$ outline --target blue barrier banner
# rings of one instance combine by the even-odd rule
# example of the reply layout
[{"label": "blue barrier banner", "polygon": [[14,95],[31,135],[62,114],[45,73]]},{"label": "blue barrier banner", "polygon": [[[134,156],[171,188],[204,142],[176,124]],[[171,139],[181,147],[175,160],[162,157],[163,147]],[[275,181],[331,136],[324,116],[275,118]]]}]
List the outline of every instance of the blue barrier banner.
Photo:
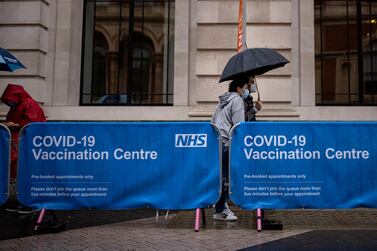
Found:
[{"label": "blue barrier banner", "polygon": [[0,149],[1,153],[0,158],[0,205],[4,204],[7,201],[9,193],[9,188],[10,166],[10,148],[11,136],[9,131],[8,128],[1,124],[0,127]]},{"label": "blue barrier banner", "polygon": [[72,209],[87,208],[110,209],[150,208],[182,210],[207,207],[215,203],[219,197],[220,163],[220,149],[217,129],[209,123],[200,122],[188,123],[155,123],[151,122],[115,123],[102,122],[74,123],[54,123],[33,123],[23,129],[20,139],[18,182],[18,199],[22,204],[33,207],[51,209]]},{"label": "blue barrier banner", "polygon": [[263,208],[268,209],[311,208],[334,208],[377,207],[377,123],[373,122],[258,122],[256,123],[242,123],[234,128],[231,141],[230,174],[231,198],[233,202],[245,209]]}]

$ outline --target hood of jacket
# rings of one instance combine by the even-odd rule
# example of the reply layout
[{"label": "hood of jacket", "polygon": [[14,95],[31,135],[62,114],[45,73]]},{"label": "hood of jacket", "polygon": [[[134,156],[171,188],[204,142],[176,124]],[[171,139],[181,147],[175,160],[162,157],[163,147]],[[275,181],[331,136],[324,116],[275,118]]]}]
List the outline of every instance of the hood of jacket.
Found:
[{"label": "hood of jacket", "polygon": [[237,92],[227,92],[223,94],[224,95],[219,96],[219,100],[221,109],[225,107],[226,105],[230,103],[230,101],[237,97],[238,96],[239,96]]},{"label": "hood of jacket", "polygon": [[25,101],[27,99],[32,97],[27,93],[23,87],[24,86],[13,84],[8,84],[3,94],[0,99],[1,101],[9,106],[12,104],[12,103],[17,105]]}]

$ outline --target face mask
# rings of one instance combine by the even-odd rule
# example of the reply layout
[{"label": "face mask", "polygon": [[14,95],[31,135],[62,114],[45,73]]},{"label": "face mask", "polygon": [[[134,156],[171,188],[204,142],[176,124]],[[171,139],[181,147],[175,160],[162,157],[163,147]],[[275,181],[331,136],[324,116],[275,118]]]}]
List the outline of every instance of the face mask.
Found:
[{"label": "face mask", "polygon": [[257,92],[257,87],[255,83],[251,84],[250,88],[250,92],[253,93]]},{"label": "face mask", "polygon": [[17,104],[18,103],[12,102],[8,102],[7,104],[11,107],[15,107]]},{"label": "face mask", "polygon": [[247,89],[243,89],[242,97],[245,99],[248,98],[249,94],[250,96],[250,91]]}]

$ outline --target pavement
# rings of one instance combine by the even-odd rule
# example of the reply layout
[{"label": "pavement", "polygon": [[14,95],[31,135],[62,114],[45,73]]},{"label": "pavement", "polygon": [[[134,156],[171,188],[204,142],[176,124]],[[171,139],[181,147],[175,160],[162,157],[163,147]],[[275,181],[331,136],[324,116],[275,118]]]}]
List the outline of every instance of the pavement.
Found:
[{"label": "pavement", "polygon": [[[114,211],[98,210],[73,210],[61,211],[57,210],[53,211],[59,222],[65,225],[67,230],[70,230],[88,227],[127,221],[155,216],[155,210],[149,209],[135,209],[133,210],[118,210]],[[28,214],[12,212],[7,211],[5,206],[0,208],[0,240],[14,239],[29,236],[34,234],[34,227],[39,215],[39,212]],[[52,225],[54,222],[50,211],[48,209],[43,222],[47,225]]]},{"label": "pavement", "polygon": [[86,227],[83,223],[79,228],[66,230],[59,233],[28,236],[0,241],[0,250],[359,250],[377,250],[377,209],[327,210],[269,210],[266,215],[270,219],[283,221],[283,230],[266,230],[259,232],[255,230],[255,213],[231,207],[239,218],[237,222],[220,222],[212,220],[212,209],[206,209],[206,226],[201,228],[199,232],[194,232],[195,211],[176,212],[166,217],[162,214],[156,224],[155,217],[147,216],[141,219],[123,219],[116,216],[117,211],[111,211],[121,222]]}]

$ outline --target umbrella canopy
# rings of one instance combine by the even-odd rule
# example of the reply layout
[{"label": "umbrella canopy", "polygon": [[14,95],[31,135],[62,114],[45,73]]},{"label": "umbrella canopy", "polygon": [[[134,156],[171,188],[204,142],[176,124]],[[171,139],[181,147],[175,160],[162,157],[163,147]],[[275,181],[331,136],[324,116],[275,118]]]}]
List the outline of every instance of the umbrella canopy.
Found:
[{"label": "umbrella canopy", "polygon": [[8,71],[12,72],[20,68],[26,68],[19,60],[8,51],[0,47],[0,71]]},{"label": "umbrella canopy", "polygon": [[219,82],[224,82],[224,81],[237,79],[252,75],[260,75],[273,69],[281,67],[290,62],[284,57],[273,49],[265,48],[250,48],[238,53],[231,58],[228,62],[224,69]]}]

